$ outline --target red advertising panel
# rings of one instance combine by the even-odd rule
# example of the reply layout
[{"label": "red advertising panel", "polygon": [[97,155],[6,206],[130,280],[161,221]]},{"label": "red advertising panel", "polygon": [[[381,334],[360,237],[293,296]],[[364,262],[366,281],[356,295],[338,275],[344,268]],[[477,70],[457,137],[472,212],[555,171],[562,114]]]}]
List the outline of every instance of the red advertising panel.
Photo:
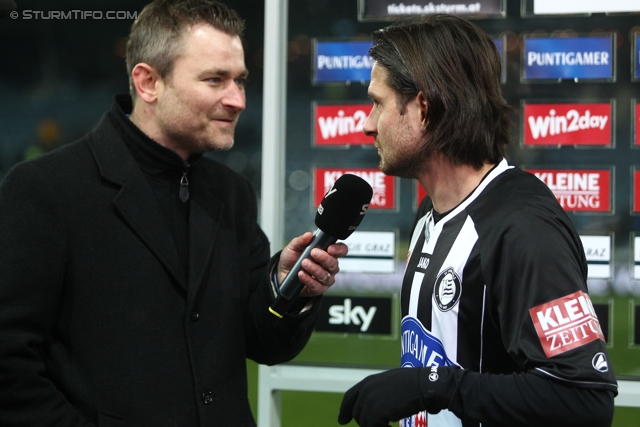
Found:
[{"label": "red advertising panel", "polygon": [[633,184],[632,188],[634,189],[633,200],[633,213],[640,213],[640,170],[633,170]]},{"label": "red advertising panel", "polygon": [[612,103],[583,104],[579,103],[565,104],[535,104],[525,103],[523,108],[524,116],[524,146],[558,146],[562,145],[579,146],[612,146],[612,133],[611,129],[612,117]]},{"label": "red advertising panel", "polygon": [[611,170],[569,170],[527,169],[527,171],[534,174],[540,179],[550,188],[565,211],[584,212],[611,212]]},{"label": "red advertising panel", "polygon": [[417,191],[416,194],[416,207],[420,207],[419,206],[422,201],[427,195],[427,193],[417,180],[416,182]]},{"label": "red advertising panel", "polygon": [[344,174],[353,174],[358,176],[370,184],[373,190],[373,196],[370,204],[369,209],[396,209],[395,196],[395,180],[393,176],[388,176],[377,169],[369,169],[317,168],[315,171],[314,202],[314,206],[318,206],[321,202],[324,196],[338,178]]},{"label": "red advertising panel", "polygon": [[374,138],[363,135],[363,127],[369,112],[372,104],[320,105],[314,104],[314,110],[315,134],[314,141],[316,145],[326,146],[345,145],[373,145]]}]

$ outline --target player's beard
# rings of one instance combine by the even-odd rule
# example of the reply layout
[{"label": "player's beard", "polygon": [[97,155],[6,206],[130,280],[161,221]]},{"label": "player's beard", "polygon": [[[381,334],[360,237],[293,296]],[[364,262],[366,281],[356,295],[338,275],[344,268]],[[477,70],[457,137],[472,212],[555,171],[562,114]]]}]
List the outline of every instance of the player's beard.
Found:
[{"label": "player's beard", "polygon": [[414,150],[390,150],[388,151],[382,150],[380,156],[379,169],[387,175],[411,179],[417,179],[426,169],[428,164],[427,160],[429,156],[429,151],[425,149],[424,145],[416,146]]}]

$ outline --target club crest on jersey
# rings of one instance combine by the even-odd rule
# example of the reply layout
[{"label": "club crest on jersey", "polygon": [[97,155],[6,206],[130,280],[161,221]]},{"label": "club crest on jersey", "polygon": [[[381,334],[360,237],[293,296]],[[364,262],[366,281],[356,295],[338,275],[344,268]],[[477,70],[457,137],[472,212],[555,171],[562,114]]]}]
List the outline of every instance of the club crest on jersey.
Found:
[{"label": "club crest on jersey", "polygon": [[461,294],[461,280],[453,268],[449,267],[441,272],[438,276],[436,280],[433,292],[433,298],[437,306],[440,311],[449,311],[456,305],[460,298]]}]

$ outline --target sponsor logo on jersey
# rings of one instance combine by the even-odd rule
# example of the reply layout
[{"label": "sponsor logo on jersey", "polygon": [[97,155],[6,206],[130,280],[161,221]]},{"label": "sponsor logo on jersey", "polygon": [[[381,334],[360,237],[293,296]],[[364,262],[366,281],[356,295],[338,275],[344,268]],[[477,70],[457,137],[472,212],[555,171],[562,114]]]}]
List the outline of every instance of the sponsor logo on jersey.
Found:
[{"label": "sponsor logo on jersey", "polygon": [[453,268],[447,268],[440,273],[436,279],[436,280],[433,292],[433,298],[436,305],[440,311],[449,311],[456,305],[460,298],[461,294],[461,282],[459,277]]},{"label": "sponsor logo on jersey", "polygon": [[536,146],[548,145],[555,146],[563,145],[606,146],[611,145],[611,103],[603,103],[599,104],[524,104],[524,144]]},{"label": "sponsor logo on jersey", "polygon": [[416,318],[406,316],[401,323],[402,332],[401,341],[401,363],[403,367],[419,367],[442,366],[449,366],[454,364],[446,355],[442,342],[428,331],[424,327]]},{"label": "sponsor logo on jersey", "polygon": [[315,206],[318,206],[326,193],[340,176],[347,173],[356,175],[365,180],[372,187],[373,191],[372,199],[369,205],[369,209],[394,209],[396,205],[395,202],[395,181],[393,176],[386,175],[377,169],[339,169],[317,168],[315,171],[315,191],[314,198]]},{"label": "sponsor logo on jersey", "polygon": [[430,377],[428,377],[431,382],[436,382],[439,378],[436,366],[432,366],[431,369],[429,376]]},{"label": "sponsor logo on jersey", "polygon": [[611,170],[551,170],[529,169],[527,170],[532,173],[546,184],[553,192],[563,209],[567,211],[594,212],[609,212],[611,208],[610,192]]},{"label": "sponsor logo on jersey", "polygon": [[363,127],[371,108],[370,104],[352,105],[314,105],[315,129],[315,144],[327,146],[344,145],[374,145],[374,137],[364,135],[363,131]]},{"label": "sponsor logo on jersey", "polygon": [[605,341],[598,319],[588,294],[578,291],[566,296],[529,309],[530,315],[546,356],[550,358],[598,339]]},{"label": "sponsor logo on jersey", "polygon": [[401,419],[399,423],[399,427],[428,427],[427,419],[427,415],[426,411],[422,411],[417,414],[405,419]]},{"label": "sponsor logo on jersey", "polygon": [[592,362],[592,366],[597,370],[601,372],[607,372],[608,370],[608,363],[605,355],[603,352],[599,352],[593,357]]},{"label": "sponsor logo on jersey", "polygon": [[423,256],[421,256],[419,260],[416,268],[418,269],[425,270],[427,269],[430,262],[430,258]]}]

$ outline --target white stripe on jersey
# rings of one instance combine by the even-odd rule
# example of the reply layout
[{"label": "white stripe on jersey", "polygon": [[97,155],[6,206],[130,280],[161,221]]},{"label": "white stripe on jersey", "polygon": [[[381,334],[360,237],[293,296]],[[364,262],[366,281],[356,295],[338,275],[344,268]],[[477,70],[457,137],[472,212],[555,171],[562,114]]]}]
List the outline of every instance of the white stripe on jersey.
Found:
[{"label": "white stripe on jersey", "polygon": [[[407,261],[410,257],[420,236],[419,232],[413,234],[412,237],[409,247],[409,251],[407,259]],[[419,220],[416,225],[415,230],[421,231],[426,221],[430,220],[431,216],[431,212],[428,212],[426,215],[419,219]]]},{"label": "white stripe on jersey", "polygon": [[479,367],[479,371],[480,373],[484,372],[483,367],[484,343],[484,323],[486,315],[485,311],[487,302],[486,303],[487,286],[485,283],[483,290],[482,313],[481,318],[480,331],[479,336],[480,334],[480,346]]},{"label": "white stripe on jersey", "polygon": [[[453,308],[447,311],[442,311],[436,309],[432,310],[432,333],[436,336],[441,338],[447,356],[458,365],[457,351],[458,339],[457,333],[458,329],[458,313],[460,304],[456,304]],[[464,224],[457,237],[442,266],[441,272],[449,268],[453,268],[460,279],[461,284],[463,281],[463,271],[473,247],[478,238],[473,221],[470,217],[467,217]]]},{"label": "white stripe on jersey", "polygon": [[412,317],[417,318],[417,314],[419,298],[421,288],[424,276],[424,273],[416,272],[414,275],[411,288],[411,294],[409,302],[408,316]]}]

